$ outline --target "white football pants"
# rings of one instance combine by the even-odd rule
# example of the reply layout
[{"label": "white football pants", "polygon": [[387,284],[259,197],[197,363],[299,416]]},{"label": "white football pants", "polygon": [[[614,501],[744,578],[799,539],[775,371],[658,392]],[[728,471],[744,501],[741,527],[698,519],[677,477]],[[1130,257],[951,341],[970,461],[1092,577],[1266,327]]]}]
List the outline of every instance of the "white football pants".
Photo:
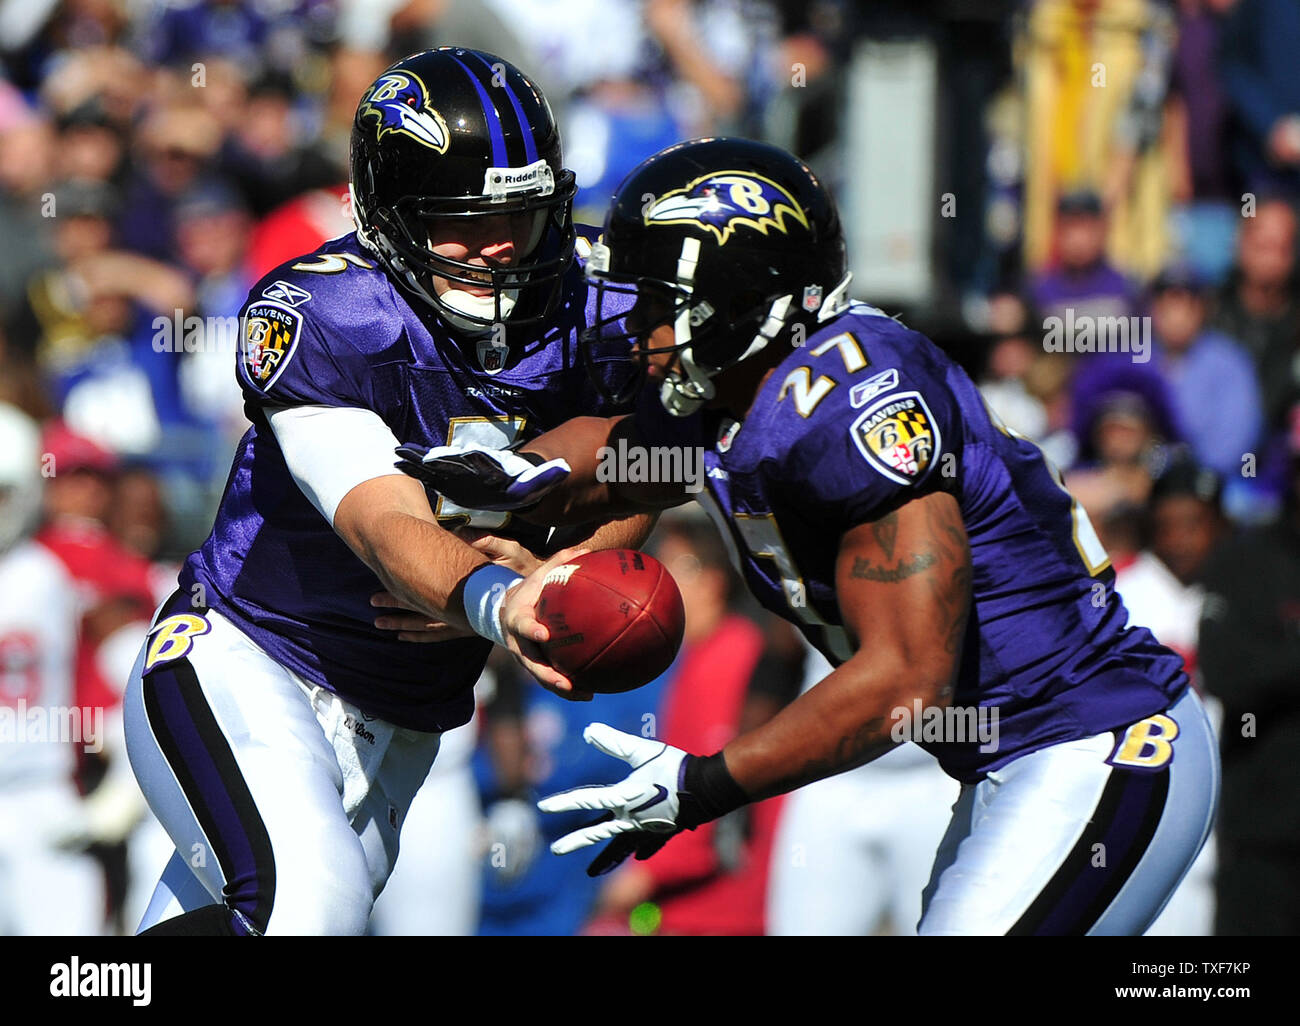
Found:
[{"label": "white football pants", "polygon": [[143,930],[181,912],[221,902],[231,911],[237,929],[248,933],[363,935],[375,899],[384,887],[398,855],[399,831],[412,800],[438,752],[440,735],[400,729],[309,683],[277,663],[216,611],[191,610],[180,595],[165,603],[137,659],[123,700],[129,759],[147,801],[176,847],[139,929]]},{"label": "white football pants", "polygon": [[963,786],[924,893],[919,934],[1036,935],[1140,935],[1152,924],[1197,856],[1211,830],[1219,796],[1218,744],[1199,699],[1190,687],[1168,711],[1126,729],[1052,746],[1016,759],[977,784]]}]

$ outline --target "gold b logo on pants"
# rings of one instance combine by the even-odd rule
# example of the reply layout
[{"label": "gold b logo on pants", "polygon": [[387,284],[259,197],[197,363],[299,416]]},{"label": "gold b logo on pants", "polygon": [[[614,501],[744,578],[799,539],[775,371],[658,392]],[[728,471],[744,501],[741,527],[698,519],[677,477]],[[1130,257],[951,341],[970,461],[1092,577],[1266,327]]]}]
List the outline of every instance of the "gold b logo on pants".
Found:
[{"label": "gold b logo on pants", "polygon": [[183,657],[189,653],[193,643],[193,638],[206,633],[211,629],[209,623],[202,617],[188,612],[168,617],[156,625],[150,633],[152,637],[148,650],[143,672],[147,673],[157,664]]},{"label": "gold b logo on pants", "polygon": [[1132,725],[1126,730],[1108,761],[1112,765],[1135,769],[1152,770],[1161,769],[1171,761],[1173,756],[1172,743],[1179,734],[1179,727],[1173,719],[1163,714],[1157,714]]}]

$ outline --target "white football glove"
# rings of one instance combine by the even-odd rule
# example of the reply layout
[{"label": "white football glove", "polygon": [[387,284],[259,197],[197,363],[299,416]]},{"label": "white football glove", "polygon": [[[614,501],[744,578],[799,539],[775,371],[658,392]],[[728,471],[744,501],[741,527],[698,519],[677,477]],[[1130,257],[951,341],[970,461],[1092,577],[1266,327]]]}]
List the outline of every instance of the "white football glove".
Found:
[{"label": "white football glove", "polygon": [[551,813],[584,810],[608,810],[604,817],[562,837],[551,845],[551,851],[559,856],[607,840],[613,840],[588,866],[588,875],[597,876],[612,870],[634,852],[639,861],[650,857],[687,825],[678,823],[685,764],[692,756],[663,742],[622,732],[602,723],[593,723],[584,730],[584,740],[607,754],[627,761],[634,770],[622,781],[614,785],[581,787],[549,796],[538,803],[540,811]]}]

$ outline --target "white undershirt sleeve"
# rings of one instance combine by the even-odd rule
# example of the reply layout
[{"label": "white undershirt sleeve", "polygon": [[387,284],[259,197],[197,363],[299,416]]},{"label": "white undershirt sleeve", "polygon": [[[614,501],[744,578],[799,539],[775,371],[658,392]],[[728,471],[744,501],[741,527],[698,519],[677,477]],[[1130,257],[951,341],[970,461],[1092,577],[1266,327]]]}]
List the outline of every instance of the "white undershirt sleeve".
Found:
[{"label": "white undershirt sleeve", "polygon": [[396,467],[397,458],[394,451],[400,444],[389,428],[377,414],[367,409],[318,405],[301,405],[268,411],[267,418],[283,453],[289,470],[300,489],[332,526],[338,505],[351,489],[368,480],[401,473]]}]

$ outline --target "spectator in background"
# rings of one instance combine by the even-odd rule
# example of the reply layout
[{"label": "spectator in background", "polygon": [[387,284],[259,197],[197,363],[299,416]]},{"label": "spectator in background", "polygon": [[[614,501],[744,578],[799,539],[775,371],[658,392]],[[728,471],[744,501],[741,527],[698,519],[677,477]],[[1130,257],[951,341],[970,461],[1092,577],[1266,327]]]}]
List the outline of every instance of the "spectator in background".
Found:
[{"label": "spectator in background", "polygon": [[1045,357],[1040,341],[1030,337],[1031,320],[1023,298],[1012,292],[1002,292],[989,298],[988,328],[993,338],[984,373],[979,383],[980,391],[988,403],[1010,429],[1037,442],[1045,438],[1048,432],[1048,414],[1043,402],[1028,391],[1026,380],[1034,364]]},{"label": "spectator in background", "polygon": [[[40,434],[35,422],[11,407],[0,405],[0,707],[11,727],[0,744],[0,861],[0,935],[98,935],[104,931],[105,886],[101,867],[83,851],[88,835],[85,816],[74,781],[77,750],[96,746],[101,722],[77,712],[76,745],[49,740],[51,731],[72,730],[72,719],[58,723],[40,719],[74,707],[75,647],[78,631],[76,588],[56,556],[30,538],[40,515],[42,488]],[[27,738],[27,730],[44,722],[43,734]]]},{"label": "spectator in background", "polygon": [[129,14],[128,5],[110,0],[71,0],[54,6],[50,17],[43,29],[47,45],[55,53],[73,48],[88,48],[102,46],[116,42],[126,29]]},{"label": "spectator in background", "polygon": [[1135,282],[1106,260],[1107,222],[1100,195],[1092,190],[1064,193],[1057,202],[1056,261],[1052,269],[1031,277],[1028,292],[1032,304],[1043,317],[1060,317],[1064,322],[1070,309],[1073,317],[1127,317],[1136,313],[1138,290]]},{"label": "spectator in background", "polygon": [[1025,129],[1024,247],[1026,267],[1035,272],[1050,263],[1054,231],[1053,204],[1062,191],[1086,188],[1105,196],[1107,251],[1122,270],[1145,278],[1166,260],[1165,226],[1168,192],[1161,129],[1175,29],[1168,7],[1153,0],[1034,0],[1029,6],[1017,48],[1024,81]]},{"label": "spectator in background", "polygon": [[1076,460],[1078,445],[1070,429],[1070,385],[1072,357],[1043,351],[1043,320],[1018,293],[1009,290],[994,294],[988,301],[986,326],[992,340],[979,388],[987,403],[1009,429],[1034,441],[1057,467],[1070,467]]},{"label": "spectator in background", "polygon": [[[869,14],[867,5],[858,5],[855,12],[838,0],[776,0],[772,5],[778,18],[769,66],[771,79],[754,104],[762,110],[762,139],[802,156],[814,168],[833,167],[840,128],[840,113],[845,105],[841,67],[848,62],[860,28],[850,20],[853,14]],[[983,7],[954,29],[951,36],[962,35],[964,45],[951,47],[940,59],[950,58],[961,71],[974,74],[975,89],[968,88],[960,95],[981,110],[989,86],[979,80],[980,64],[1010,62],[1004,45],[985,50],[970,46],[968,39],[982,27],[973,22],[986,18],[1000,33],[999,13]],[[979,136],[983,125],[970,123],[955,109],[950,122],[957,133],[967,128]],[[954,244],[953,255],[969,273],[975,262],[969,249]],[[981,184],[981,158],[958,162]],[[970,157],[965,138],[954,140],[954,148]],[[981,155],[984,148],[982,138],[975,148]]]},{"label": "spectator in background", "polygon": [[162,94],[162,83],[153,79],[154,71],[144,66],[126,50],[118,46],[74,46],[52,58],[45,78],[40,84],[39,94],[41,106],[57,118],[64,117],[89,103],[97,103],[116,129],[125,136],[148,102]]},{"label": "spectator in background", "polygon": [[1046,434],[1037,440],[1047,457],[1059,468],[1072,467],[1077,460],[1079,448],[1072,424],[1071,367],[1069,360],[1053,354],[1045,354],[1045,358],[1035,360],[1026,371],[1025,386],[1029,395],[1041,403],[1046,415]]},{"label": "spectator in background", "polygon": [[294,112],[294,89],[291,80],[282,73],[266,73],[249,87],[241,116],[223,143],[217,163],[221,174],[237,187],[254,216],[261,216],[303,192],[335,184],[346,177],[345,171],[331,160],[321,148],[307,139],[301,120]]},{"label": "spectator in background", "polygon": [[39,274],[29,287],[27,309],[20,319],[23,334],[37,340],[37,358],[56,401],[73,428],[101,440],[118,453],[146,454],[162,439],[162,426],[182,424],[188,417],[181,404],[177,374],[179,352],[154,348],[153,316],[162,315],[170,324],[176,309],[190,309],[193,294],[185,275],[164,264],[111,248],[114,195],[105,183],[69,182],[53,188],[55,245],[62,265]]},{"label": "spectator in background", "polygon": [[[199,0],[186,4],[155,4],[138,27],[136,34],[136,49],[148,64],[188,67],[195,61],[211,56],[220,56],[246,67],[258,68],[266,58],[265,51],[273,26],[267,11],[275,9],[270,5],[245,3],[238,0]],[[295,5],[277,5],[288,15]]]},{"label": "spectator in background", "polygon": [[1213,284],[1220,283],[1229,270],[1239,211],[1239,190],[1235,189],[1227,156],[1230,106],[1218,72],[1217,62],[1224,17],[1237,0],[1177,0],[1177,36],[1172,63],[1171,97],[1166,107],[1166,127],[1170,142],[1169,162],[1172,193],[1171,229],[1177,254]]},{"label": "spectator in background", "polygon": [[351,203],[346,184],[324,189],[316,189],[295,198],[273,211],[254,226],[250,240],[247,261],[247,273],[250,280],[255,281],[285,261],[313,250],[326,240],[353,230],[355,226],[351,214]]},{"label": "spectator in background", "polygon": [[[570,936],[578,933],[591,915],[600,882],[586,875],[587,860],[560,858],[549,853],[549,844],[592,819],[589,813],[542,817],[534,805],[543,796],[578,786],[616,783],[622,772],[614,761],[583,740],[583,732],[593,718],[591,705],[566,701],[529,684],[511,660],[499,664],[495,692],[483,709],[484,721],[475,766],[486,821],[482,860],[482,908],[478,931],[480,935],[537,935]],[[619,730],[640,734],[656,723],[669,670],[665,675],[637,690],[600,696],[600,719]]]},{"label": "spectator in background", "polygon": [[1153,471],[1162,464],[1166,443],[1181,440],[1164,384],[1156,374],[1133,369],[1140,366],[1094,360],[1075,381],[1074,417],[1080,460],[1065,475],[1065,484],[1071,495],[1082,505],[1116,568],[1135,557],[1140,547],[1141,512],[1150,496]]},{"label": "spectator in background", "polygon": [[[790,680],[772,679],[758,673],[764,648],[764,636],[753,621],[732,611],[736,582],[721,538],[708,520],[679,516],[661,519],[655,552],[678,584],[686,609],[686,635],[664,697],[656,736],[671,745],[689,750],[720,750],[744,728],[752,729],[795,696],[801,673]],[[772,843],[783,798],[777,797],[734,812],[720,820],[677,835],[650,861],[631,861],[606,880],[598,899],[597,914],[625,924],[635,908],[648,901],[656,906],[651,923],[633,927],[669,935],[763,935],[766,931],[765,903]],[[763,703],[763,720],[752,714],[751,695],[770,695],[781,694],[777,703]]]},{"label": "spectator in background", "polygon": [[57,171],[59,179],[66,179],[120,184],[125,162],[124,140],[99,98],[92,98],[58,118]]},{"label": "spectator in background", "polygon": [[181,394],[187,410],[199,420],[211,426],[213,447],[234,442],[247,428],[241,392],[231,368],[239,339],[237,316],[255,279],[245,266],[253,223],[243,200],[235,190],[218,181],[208,182],[183,195],[176,206],[176,239],[181,262],[193,279],[195,300],[193,313],[204,321],[202,344],[185,353],[179,370]]},{"label": "spectator in background", "polygon": [[[338,44],[329,53],[324,96],[317,99],[321,121],[320,134],[322,142],[340,166],[348,166],[350,138],[358,98],[391,61],[385,58],[383,49],[360,45],[345,27],[340,33]],[[349,10],[358,14],[360,24],[372,24],[373,16],[366,10],[372,0],[342,0],[341,19],[346,19]]]},{"label": "spectator in background", "polygon": [[495,54],[508,62],[528,67],[541,92],[547,97],[567,145],[570,136],[565,124],[567,100],[576,87],[571,77],[574,60],[591,66],[619,60],[629,47],[636,48],[640,34],[623,19],[628,0],[448,0],[344,0],[340,14],[340,34],[349,44],[396,56],[439,46],[454,45]]},{"label": "spectator in background", "polygon": [[[1183,427],[1196,459],[1230,482],[1241,479],[1243,457],[1255,450],[1262,428],[1262,405],[1256,374],[1249,356],[1234,340],[1205,326],[1206,304],[1203,284],[1191,267],[1179,266],[1165,269],[1153,284],[1150,305],[1154,352],[1151,363],[1169,385],[1176,418]],[[1126,359],[1116,354],[1111,359]]]},{"label": "spectator in background", "polygon": [[53,405],[29,352],[17,351],[0,332],[0,402],[13,405],[32,418],[41,421],[53,416]]},{"label": "spectator in background", "polygon": [[121,695],[142,636],[156,607],[170,589],[148,560],[125,549],[105,525],[114,493],[117,465],[113,454],[57,422],[46,428],[41,445],[52,472],[45,489],[46,520],[35,540],[58,558],[75,586],[78,626],[75,666],[74,705],[100,710],[103,720],[102,748],[94,754],[77,751],[77,783],[83,796],[80,841],[101,862],[109,885],[110,917],[119,933],[129,926],[120,919],[128,885],[126,839],[147,810],[127,760],[120,716]]},{"label": "spectator in background", "polygon": [[0,312],[15,351],[31,355],[35,341],[14,328],[14,318],[22,307],[29,280],[38,272],[56,262],[47,211],[43,211],[42,195],[49,191],[54,173],[54,134],[48,122],[30,111],[20,96],[4,83],[0,81],[0,237],[10,240],[21,239],[24,245],[6,245],[0,248]]},{"label": "spectator in background", "polygon": [[220,316],[237,314],[253,281],[244,265],[252,223],[249,210],[238,193],[223,182],[214,180],[206,182],[181,196],[176,206],[176,238],[180,264],[194,279],[194,311],[201,316]]},{"label": "spectator in background", "polygon": [[[1160,642],[1181,655],[1194,686],[1201,690],[1197,658],[1197,635],[1204,593],[1201,578],[1207,562],[1228,531],[1221,504],[1222,487],[1214,472],[1185,457],[1175,460],[1156,478],[1146,513],[1145,548],[1131,564],[1117,569],[1115,586],[1129,614],[1129,624],[1149,627]],[[1148,935],[1212,935],[1214,924],[1214,877],[1217,843],[1212,835],[1160,915],[1148,930]],[[1218,731],[1223,709],[1212,696],[1203,696],[1210,721]]]},{"label": "spectator in background", "polygon": [[142,629],[165,594],[160,591],[161,582],[148,559],[127,549],[110,531],[107,524],[116,492],[118,463],[114,454],[56,421],[43,432],[42,448],[52,470],[45,491],[45,522],[35,539],[61,559],[78,588],[82,625],[77,665],[78,693],[89,705],[114,706],[126,680],[106,681],[96,670],[96,651],[101,642],[125,624],[134,623]]},{"label": "spectator in background", "polygon": [[172,104],[152,111],[136,132],[132,151],[140,161],[126,183],[122,208],[117,227],[121,244],[126,248],[158,260],[173,261],[177,258],[175,232],[174,209],[181,196],[194,187],[208,173],[220,143],[220,127],[204,108],[196,104]]},{"label": "spectator in background", "polygon": [[145,467],[138,465],[128,465],[119,470],[107,518],[107,526],[118,542],[135,555],[151,561],[161,560],[170,555],[168,540],[170,528],[169,515],[161,485],[156,475]]},{"label": "spectator in background", "polygon": [[50,373],[78,360],[87,333],[85,323],[90,317],[86,296],[76,283],[74,268],[110,250],[113,236],[112,223],[117,203],[113,189],[103,181],[63,181],[53,186],[46,204],[51,216],[45,227],[50,230],[57,262],[36,274],[27,282],[22,304],[13,314],[10,331],[16,337],[29,340],[33,354]]},{"label": "spectator in background", "polygon": [[[188,545],[177,545],[172,535],[170,512],[159,477],[143,465],[122,464],[116,474],[106,522],[111,535],[130,555],[148,561],[154,594],[159,600],[173,590],[178,563],[188,549]],[[126,839],[126,882],[119,920],[125,934],[131,934],[142,918],[161,873],[173,853],[175,845],[146,806],[132,775],[129,780],[132,794],[141,800],[138,819]],[[139,626],[127,625],[105,638],[100,645],[96,662],[99,673],[117,689],[127,680],[139,648]],[[123,760],[116,767],[110,763],[105,796],[114,795],[118,778],[113,774],[127,766],[120,716],[117,712],[105,724],[111,728],[110,741]],[[123,786],[121,810],[127,810]]]},{"label": "spectator in background", "polygon": [[1288,487],[1282,518],[1273,525],[1252,529],[1226,543],[1212,558],[1204,576],[1206,593],[1200,629],[1199,656],[1205,689],[1222,701],[1222,794],[1217,823],[1220,859],[1217,880],[1216,935],[1295,935],[1300,932],[1300,782],[1300,762],[1295,755],[1300,742],[1300,410],[1292,411]]},{"label": "spectator in background", "polygon": [[1245,189],[1253,193],[1280,191],[1292,199],[1300,198],[1300,63],[1295,58],[1300,49],[1300,10],[1292,0],[1239,0],[1225,24],[1219,74],[1233,111],[1236,133],[1232,152]]},{"label": "spectator in background", "polygon": [[[197,88],[193,85],[195,73],[185,69],[177,69],[178,80],[187,83],[176,90],[174,86],[169,92],[177,91],[200,103],[207,114],[218,127],[222,138],[226,139],[236,132],[247,111],[249,81],[255,72],[252,68],[217,55],[208,54],[202,62],[202,88]],[[158,73],[162,79],[165,73]]]},{"label": "spectator in background", "polygon": [[1241,343],[1254,361],[1260,386],[1265,429],[1271,432],[1283,429],[1286,410],[1300,397],[1300,370],[1296,358],[1300,344],[1300,296],[1297,291],[1296,264],[1297,221],[1294,205],[1280,199],[1265,199],[1258,204],[1252,217],[1243,218],[1238,244],[1236,269],[1220,292],[1211,325]]},{"label": "spectator in background", "polygon": [[1185,455],[1173,459],[1154,481],[1144,517],[1144,548],[1134,561],[1117,569],[1116,584],[1133,623],[1151,628],[1160,642],[1183,656],[1186,671],[1197,682],[1197,634],[1203,596],[1202,577],[1208,560],[1227,535],[1228,525],[1221,506],[1222,484],[1213,471]]},{"label": "spectator in background", "polygon": [[[747,124],[755,125],[755,111],[788,79],[789,70],[778,63],[777,14],[772,4],[755,0],[649,0],[643,5],[647,30],[663,52],[676,79],[687,88],[678,95],[695,109],[685,120],[690,126],[689,135],[735,134]],[[818,71],[817,61],[825,56],[815,48],[807,48],[804,55],[812,57],[814,79]]]}]

